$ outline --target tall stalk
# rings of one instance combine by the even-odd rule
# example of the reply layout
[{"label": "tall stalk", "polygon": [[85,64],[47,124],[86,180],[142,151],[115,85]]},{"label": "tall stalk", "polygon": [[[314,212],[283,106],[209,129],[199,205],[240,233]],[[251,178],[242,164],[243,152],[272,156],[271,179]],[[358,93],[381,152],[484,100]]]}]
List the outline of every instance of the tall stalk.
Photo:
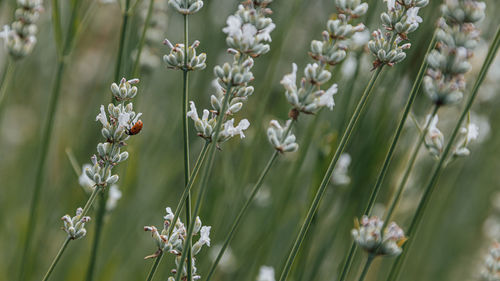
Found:
[{"label": "tall stalk", "polygon": [[[99,245],[103,226],[104,218],[106,211],[107,192],[103,191],[100,195],[99,201],[99,205],[97,210],[94,236],[89,261],[89,263],[86,274],[86,281],[92,281],[94,277],[95,266],[97,262],[97,253],[99,249]],[[130,0],[126,0],[124,9],[122,12],[122,22],[119,43],[118,50],[118,54],[115,66],[114,81],[115,82],[119,81],[120,77],[120,72],[122,68],[123,60],[123,54],[124,50],[127,40],[127,32],[128,22],[130,15],[131,10],[130,7]],[[111,101],[114,101],[113,97]]]},{"label": "tall stalk", "polygon": [[372,91],[376,81],[380,74],[383,68],[383,65],[375,70],[355,110],[343,135],[335,153],[331,161],[319,187],[307,214],[306,218],[295,241],[292,249],[289,254],[284,267],[281,273],[279,281],[285,281],[291,269],[292,265],[313,217],[316,212],[323,195],[330,180],[331,175],[336,164],[347,143],[356,124],[363,110]]},{"label": "tall stalk", "polygon": [[[208,149],[208,161],[204,168],[202,176],[200,189],[197,198],[196,202],[195,207],[192,213],[192,222],[198,214],[201,204],[204,198],[210,176],[213,166],[215,155],[217,142],[221,129],[224,117],[224,113],[226,112],[229,98],[232,94],[231,90],[232,86],[230,84],[227,87],[221,110],[219,112],[221,113],[218,118],[212,139]],[[181,280],[182,271],[186,257],[188,251],[183,251],[179,263],[177,267],[177,272],[175,280]],[[184,250],[191,242],[192,235],[194,228],[194,223],[189,225],[186,236],[186,240],[183,246]]]},{"label": "tall stalk", "polygon": [[451,150],[455,139],[459,132],[461,125],[467,116],[470,109],[476,97],[480,87],[491,65],[500,46],[500,27],[498,27],[494,39],[487,54],[486,58],[482,66],[477,79],[472,89],[471,94],[462,112],[447,144],[437,164],[425,189],[409,228],[407,232],[407,236],[412,238],[404,245],[404,250],[393,265],[387,280],[393,281],[397,279],[401,270],[403,264],[412,245],[421,222],[424,212],[434,191],[442,169]]},{"label": "tall stalk", "polygon": [[[184,57],[183,80],[183,90],[182,107],[183,137],[183,145],[184,167],[184,177],[185,185],[187,186],[190,176],[189,151],[189,146],[188,115],[187,117],[189,94],[189,80],[188,57],[187,53]],[[190,281],[192,280],[192,253],[191,244],[189,242],[187,250],[187,280]],[[185,211],[186,225],[189,229],[191,214],[191,204],[190,193],[189,190],[187,196],[185,200]],[[189,41],[189,16],[186,14],[183,15],[184,21],[184,42],[185,50],[189,50],[187,48]]]},{"label": "tall stalk", "polygon": [[[32,236],[28,233],[34,233],[36,228],[36,218],[40,197],[41,190],[43,186],[45,171],[45,164],[51,139],[55,116],[58,106],[61,87],[65,67],[73,45],[73,41],[78,22],[78,8],[82,1],[73,1],[72,8],[69,24],[63,48],[57,59],[58,63],[57,70],[50,98],[47,118],[45,122],[41,140],[40,153],[37,164],[34,187],[30,206],[27,232],[24,241],[19,276],[19,280],[24,280],[26,272],[26,266],[29,262],[29,258],[31,250]],[[59,13],[59,4],[57,0],[53,0],[53,13]]]}]

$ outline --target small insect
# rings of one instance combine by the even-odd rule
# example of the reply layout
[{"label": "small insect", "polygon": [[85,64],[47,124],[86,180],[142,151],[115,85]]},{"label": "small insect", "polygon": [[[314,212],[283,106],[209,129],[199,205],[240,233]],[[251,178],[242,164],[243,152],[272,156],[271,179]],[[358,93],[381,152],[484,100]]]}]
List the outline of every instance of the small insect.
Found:
[{"label": "small insect", "polygon": [[135,135],[139,133],[143,127],[143,122],[140,120],[138,120],[131,128],[126,131],[127,134],[130,135]]}]

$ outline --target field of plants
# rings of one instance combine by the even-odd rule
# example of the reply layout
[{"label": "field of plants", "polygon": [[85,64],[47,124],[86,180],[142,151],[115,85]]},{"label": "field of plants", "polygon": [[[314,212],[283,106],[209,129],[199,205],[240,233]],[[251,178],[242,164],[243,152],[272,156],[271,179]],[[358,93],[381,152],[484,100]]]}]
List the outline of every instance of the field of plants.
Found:
[{"label": "field of plants", "polygon": [[19,0],[0,0],[0,239],[0,280],[45,280],[287,281],[500,281],[500,211],[500,111],[494,109],[500,106],[500,57],[496,58],[500,43],[500,6],[497,0]]}]

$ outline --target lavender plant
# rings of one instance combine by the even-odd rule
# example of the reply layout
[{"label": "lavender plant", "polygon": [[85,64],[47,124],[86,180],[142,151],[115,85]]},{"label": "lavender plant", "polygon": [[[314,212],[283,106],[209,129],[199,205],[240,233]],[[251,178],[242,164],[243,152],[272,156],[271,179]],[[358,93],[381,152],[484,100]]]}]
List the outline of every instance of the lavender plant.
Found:
[{"label": "lavender plant", "polygon": [[296,151],[299,146],[296,142],[296,137],[291,131],[294,124],[297,120],[300,113],[313,114],[326,106],[332,111],[335,104],[333,97],[337,92],[337,84],[331,85],[326,91],[321,89],[322,85],[329,81],[332,75],[328,68],[336,65],[345,59],[348,48],[348,42],[354,34],[363,31],[365,27],[362,23],[355,26],[351,25],[351,20],[366,13],[368,5],[359,1],[339,2],[338,9],[338,18],[327,22],[327,30],[322,32],[322,41],[312,40],[310,56],[316,62],[307,65],[299,87],[297,87],[297,64],[293,64],[292,73],[285,75],[280,83],[284,86],[286,99],[292,106],[288,119],[283,126],[276,120],[270,121],[267,131],[268,140],[275,150],[251,191],[250,195],[240,210],[210,271],[207,280],[212,276],[226,249],[233,237],[234,233],[246,212],[250,204],[259,191],[267,174],[273,165],[277,157],[281,153]]},{"label": "lavender plant", "polygon": [[[169,0],[168,3],[179,13],[183,15],[184,23],[184,44],[176,44],[174,47],[166,38],[164,44],[170,48],[170,53],[162,58],[169,68],[173,69],[182,70],[183,74],[182,117],[183,136],[184,168],[184,176],[185,186],[189,185],[190,175],[189,146],[188,104],[189,96],[189,71],[200,70],[205,68],[206,53],[197,54],[196,49],[200,43],[197,39],[189,46],[189,16],[199,11],[203,6],[203,1],[199,0],[191,0],[187,1],[179,0]],[[191,275],[193,266],[192,261],[192,253],[191,244],[188,244],[186,248],[188,262],[187,263],[187,280],[193,280]],[[188,229],[191,223],[191,199],[188,191],[185,199],[186,223]],[[176,210],[177,214],[174,218],[177,219],[179,210]]]},{"label": "lavender plant", "polygon": [[[286,280],[292,264],[322,198],[337,162],[345,147],[371,92],[376,81],[385,65],[392,66],[401,61],[407,56],[404,51],[412,46],[408,43],[401,44],[408,39],[408,34],[415,31],[422,20],[417,14],[420,8],[426,6],[429,1],[425,0],[416,1],[410,0],[401,2],[391,1],[387,1],[387,7],[388,11],[383,13],[381,17],[385,31],[377,30],[372,33],[373,38],[368,44],[368,48],[375,57],[373,64],[375,71],[362,96],[352,116],[326,172],[310,207],[306,218],[296,239],[280,278],[280,281]],[[382,180],[391,158],[400,135],[403,125],[417,91],[415,91],[408,102],[401,122],[395,135],[382,169],[382,173],[373,190],[365,214],[369,214],[379,191]],[[339,280],[344,280],[349,270],[356,244],[352,243],[344,266]],[[365,268],[368,269],[369,263]]]},{"label": "lavender plant", "polygon": [[91,157],[91,166],[86,168],[84,172],[92,186],[92,192],[83,209],[81,208],[77,209],[76,216],[72,217],[65,215],[62,219],[64,222],[64,230],[68,235],[59,252],[43,278],[44,281],[48,279],[68,244],[71,240],[75,240],[84,237],[86,233],[84,226],[90,219],[87,214],[93,205],[96,198],[99,194],[107,191],[107,188],[117,183],[120,177],[112,171],[115,166],[121,162],[127,160],[129,155],[127,151],[122,151],[122,147],[126,146],[126,142],[131,136],[136,135],[141,131],[143,124],[140,118],[143,113],[136,113],[133,108],[133,104],[131,101],[137,94],[138,90],[135,85],[140,81],[137,79],[126,80],[124,77],[119,84],[114,83],[110,86],[114,99],[119,103],[116,105],[111,103],[107,106],[107,110],[102,104],[96,119],[102,126],[101,133],[105,141],[97,144],[97,153]]},{"label": "lavender plant", "polygon": [[[478,77],[475,83],[465,107],[460,116],[459,120],[454,129],[448,142],[443,151],[427,185],[408,230],[408,236],[413,235],[421,221],[423,213],[427,206],[430,197],[435,189],[439,173],[446,164],[450,152],[451,154],[455,139],[460,133],[462,124],[468,115],[473,102],[496,53],[498,50],[499,31],[498,29],[495,38],[489,50]],[[485,7],[482,2],[474,1],[450,1],[445,3],[442,9],[445,18],[450,16],[449,11],[456,11],[455,17],[451,18],[450,22],[455,23],[457,19],[463,23],[467,23],[467,28],[471,28],[468,21],[472,19],[472,23],[479,20],[483,17],[483,12]],[[388,280],[395,280],[398,276],[407,254],[405,253],[399,257],[391,270]],[[464,43],[470,40],[465,32],[465,38]],[[412,240],[410,240],[406,247],[410,247]],[[397,203],[395,199],[393,205]],[[473,43],[473,41],[468,43]]]}]

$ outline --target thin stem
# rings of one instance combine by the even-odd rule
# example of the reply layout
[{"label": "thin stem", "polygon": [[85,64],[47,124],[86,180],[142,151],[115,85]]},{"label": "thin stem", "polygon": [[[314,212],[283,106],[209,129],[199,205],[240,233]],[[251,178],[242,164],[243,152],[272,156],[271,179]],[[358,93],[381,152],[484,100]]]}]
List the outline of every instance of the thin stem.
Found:
[{"label": "thin stem", "polygon": [[159,252],[161,253],[156,257],[152,267],[146,279],[146,281],[151,281],[153,278],[157,268],[163,256],[163,252]]},{"label": "thin stem", "polygon": [[[191,176],[187,185],[186,185],[182,195],[175,210],[174,217],[172,221],[176,222],[178,218],[181,210],[192,187],[199,172],[199,171],[203,165],[206,158],[206,154],[207,154],[210,143],[208,140],[204,145],[201,151],[195,164],[195,166],[191,174]],[[174,228],[173,225],[175,224],[171,224],[169,228],[168,236],[170,237]]]},{"label": "thin stem", "polygon": [[310,207],[305,220],[294,243],[293,247],[289,254],[285,265],[281,273],[279,281],[285,281],[291,269],[294,260],[298,252],[302,242],[307,232],[312,219],[317,210],[317,209],[330,180],[334,168],[350,137],[353,130],[354,129],[361,114],[374,87],[376,81],[384,67],[381,66],[375,70],[355,110],[343,135],[325,174]]},{"label": "thin stem", "polygon": [[[427,56],[434,47],[436,40],[435,32],[430,42],[416,78],[414,82],[400,120],[389,149],[387,153],[381,170],[380,171],[364,212],[363,215],[370,215],[370,214],[375,203],[382,184],[388,169],[397,145],[401,136],[401,134],[413,104],[420,89],[421,83],[427,68]],[[344,281],[348,274],[354,258],[354,254],[357,247],[356,243],[352,242],[349,250],[347,254],[345,262],[343,266],[339,280]]]},{"label": "thin stem", "polygon": [[435,44],[435,34],[430,43],[423,61],[415,81],[413,85],[406,105],[404,109],[403,114],[400,120],[388,152],[386,156],[381,170],[377,178],[376,183],[374,187],[370,196],[369,201],[364,212],[365,215],[370,215],[376,200],[391,161],[403,129],[412,106],[415,100],[420,88],[422,80],[424,76],[427,65],[426,59],[427,55],[433,48]]},{"label": "thin stem", "polygon": [[[189,89],[189,81],[188,58],[187,54],[189,39],[189,16],[186,14],[183,15],[184,23],[184,46],[186,53],[184,57],[183,78],[183,88],[182,109],[183,135],[184,166],[184,175],[185,185],[187,185],[189,181],[190,175],[189,152],[189,126],[187,113],[188,109]],[[185,249],[188,251],[187,258],[187,281],[192,281],[192,246],[190,242]],[[191,216],[191,202],[190,193],[189,191],[185,200],[186,226],[189,228]]]},{"label": "thin stem", "polygon": [[376,256],[372,254],[369,254],[368,256],[362,272],[359,279],[357,280],[361,281],[364,281],[365,278],[373,261]]},{"label": "thin stem", "polygon": [[91,252],[89,260],[89,264],[87,269],[86,278],[87,281],[93,281],[94,277],[95,266],[97,262],[97,254],[99,247],[103,225],[104,217],[106,212],[107,192],[101,192],[99,198],[99,202],[95,222],[96,222],[95,227]]},{"label": "thin stem", "polygon": [[225,251],[227,247],[231,241],[238,226],[254,198],[260,189],[264,180],[264,179],[274,163],[279,153],[277,150],[275,150],[260,175],[259,178],[255,184],[250,195],[245,202],[233,223],[231,229],[226,237],[225,241],[216,258],[212,265],[210,270],[205,281],[209,281],[214,273],[217,266]]},{"label": "thin stem", "polygon": [[[72,44],[76,28],[78,24],[78,8],[82,1],[75,1],[73,5],[68,28],[62,53],[62,56],[58,56],[58,65],[55,79],[49,103],[48,114],[42,133],[40,155],[37,164],[34,187],[30,207],[28,223],[28,228],[30,233],[34,233],[36,228],[36,217],[40,195],[43,184],[45,172],[45,163],[47,156],[53,128],[55,116],[58,106],[60,93],[64,70],[67,62],[67,58],[72,48]],[[27,233],[24,240],[24,247],[22,253],[21,263],[19,276],[20,276],[19,280],[23,281],[26,273],[25,266],[27,265],[32,243],[32,236]]]},{"label": "thin stem", "polygon": [[386,215],[384,222],[384,227],[391,220],[395,209],[400,199],[404,189],[406,185],[412,170],[414,166],[419,152],[421,147],[424,142],[431,122],[430,122],[438,112],[440,106],[437,103],[433,108],[429,121],[425,126],[422,132],[420,132],[420,136],[412,152],[411,156],[400,183],[392,200]]},{"label": "thin stem", "polygon": [[[232,94],[231,92],[232,86],[230,83],[227,87],[221,110],[220,110],[213,136],[208,150],[208,161],[204,168],[203,175],[200,188],[194,210],[193,211],[192,222],[198,214],[201,204],[204,198],[214,161],[217,143],[218,138],[220,133],[225,113],[227,109],[229,98]],[[186,259],[187,251],[183,251],[177,268],[177,272],[175,280],[181,280],[181,276],[183,267]],[[194,223],[188,227],[188,230],[186,236],[186,240],[183,246],[184,250],[189,243],[190,244],[194,227]]]},{"label": "thin stem", "polygon": [[114,80],[115,82],[119,80],[122,63],[123,55],[126,39],[128,22],[129,18],[129,14],[130,0],[126,0],[125,3],[125,7],[123,11],[122,10],[122,15],[123,19],[121,29],[119,42],[118,53],[117,59],[115,67]]},{"label": "thin stem", "polygon": [[491,65],[500,46],[500,26],[496,32],[495,37],[491,45],[485,60],[482,66],[477,79],[474,85],[469,98],[462,112],[447,144],[437,164],[425,189],[409,228],[407,232],[407,236],[412,238],[404,245],[404,250],[393,265],[387,280],[393,281],[397,279],[401,270],[403,264],[414,240],[425,210],[434,191],[442,169],[449,154],[453,146],[454,141],[458,134],[461,126],[467,115],[473,103],[481,85]]},{"label": "thin stem", "polygon": [[53,261],[51,265],[46,273],[43,278],[42,281],[47,281],[54,269],[60,258],[64,252],[67,246],[71,240],[72,239],[68,236],[63,243],[59,251]]},{"label": "thin stem", "polygon": [[15,66],[15,62],[10,59],[7,59],[5,68],[5,72],[2,78],[2,80],[0,84],[0,111],[2,107],[3,109],[3,102],[7,92],[8,88],[13,77]]},{"label": "thin stem", "polygon": [[139,68],[140,60],[142,52],[145,42],[147,30],[148,30],[152,16],[152,14],[154,6],[154,0],[150,0],[147,13],[144,24],[141,34],[139,42],[136,56],[132,72],[133,73],[132,77],[137,77],[139,74]]},{"label": "thin stem", "polygon": [[59,0],[52,0],[52,21],[56,46],[58,56],[61,56],[63,51],[62,27],[59,6]]}]

